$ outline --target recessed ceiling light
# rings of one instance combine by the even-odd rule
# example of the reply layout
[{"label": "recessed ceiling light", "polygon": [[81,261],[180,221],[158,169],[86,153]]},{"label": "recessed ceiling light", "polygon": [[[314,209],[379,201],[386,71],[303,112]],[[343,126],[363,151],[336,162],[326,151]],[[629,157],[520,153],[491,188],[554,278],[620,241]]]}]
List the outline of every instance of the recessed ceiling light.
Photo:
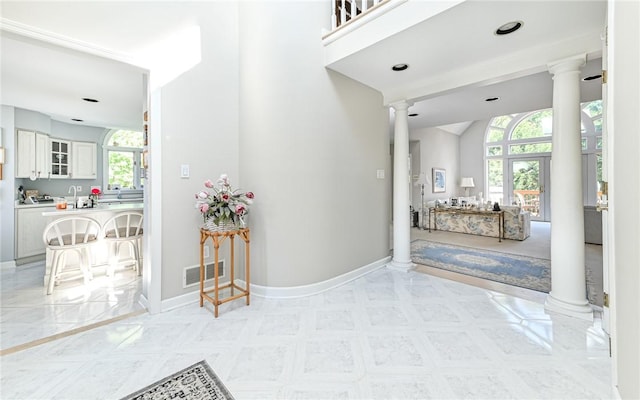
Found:
[{"label": "recessed ceiling light", "polygon": [[410,117],[414,117],[420,115],[417,113],[412,113],[407,115]]},{"label": "recessed ceiling light", "polygon": [[602,78],[602,74],[595,74],[597,75],[588,76],[582,79],[584,81],[589,81],[597,79]]},{"label": "recessed ceiling light", "polygon": [[95,103],[99,102],[98,100],[90,98],[82,98],[82,100],[89,102]]},{"label": "recessed ceiling light", "polygon": [[77,122],[83,122],[83,120],[81,119],[72,118],[71,120]]},{"label": "recessed ceiling light", "polygon": [[487,102],[491,102],[496,101],[500,99],[499,97],[489,97],[491,98],[486,98],[485,101]]},{"label": "recessed ceiling light", "polygon": [[397,64],[392,67],[393,72],[394,71],[403,71],[409,68],[408,64]]},{"label": "recessed ceiling light", "polygon": [[498,28],[495,32],[496,35],[506,35],[514,32],[518,30],[523,26],[523,22],[521,21],[513,21],[504,24]]}]

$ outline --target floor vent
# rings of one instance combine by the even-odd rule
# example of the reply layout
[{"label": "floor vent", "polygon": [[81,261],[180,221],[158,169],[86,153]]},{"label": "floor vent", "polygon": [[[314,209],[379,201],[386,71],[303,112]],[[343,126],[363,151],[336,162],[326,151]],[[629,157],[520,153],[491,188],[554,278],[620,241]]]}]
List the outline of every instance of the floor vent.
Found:
[{"label": "floor vent", "polygon": [[[200,281],[200,265],[185,267],[183,271],[183,286],[184,288],[196,285],[198,285]],[[212,281],[214,277],[215,270],[214,269],[214,263],[212,262],[205,265],[205,282]],[[218,270],[219,278],[224,277],[225,273],[224,260],[220,260],[218,263]]]}]

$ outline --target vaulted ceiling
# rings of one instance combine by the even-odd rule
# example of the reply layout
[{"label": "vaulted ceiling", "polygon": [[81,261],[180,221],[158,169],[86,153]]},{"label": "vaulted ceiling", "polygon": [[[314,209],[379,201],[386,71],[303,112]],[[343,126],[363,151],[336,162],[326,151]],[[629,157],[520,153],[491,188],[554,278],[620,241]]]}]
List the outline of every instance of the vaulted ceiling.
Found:
[{"label": "vaulted ceiling", "polygon": [[[546,63],[581,52],[588,54],[589,62],[582,72],[584,77],[597,74],[601,68],[599,36],[603,31],[606,3],[602,1],[483,1],[470,0],[451,8],[427,21],[413,26],[334,63],[328,67],[383,92],[386,101],[407,97],[415,102],[409,111],[419,115],[410,119],[410,129],[439,126],[458,134],[472,121],[508,113],[551,107],[552,79],[546,68]],[[2,2],[2,94],[1,103],[40,111],[62,121],[72,123],[71,118],[82,119],[88,125],[139,129],[145,68],[137,60],[137,55],[197,20],[197,9],[180,2]],[[582,82],[583,101],[601,98],[600,80]],[[523,21],[523,29],[504,37],[494,36],[494,30],[502,24],[514,20]],[[400,72],[391,71],[391,65],[409,63],[410,69]],[[86,103],[82,97],[98,98],[100,103]],[[75,49],[57,46],[55,42],[74,45]],[[472,75],[468,71],[487,71],[484,75]],[[499,97],[500,101],[484,102],[488,97]],[[37,40],[46,37],[48,42]]]}]

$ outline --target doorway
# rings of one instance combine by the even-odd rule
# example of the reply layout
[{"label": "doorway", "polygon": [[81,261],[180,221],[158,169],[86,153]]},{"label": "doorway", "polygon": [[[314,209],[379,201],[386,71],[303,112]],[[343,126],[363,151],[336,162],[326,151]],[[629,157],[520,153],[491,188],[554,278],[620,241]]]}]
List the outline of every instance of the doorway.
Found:
[{"label": "doorway", "polygon": [[550,221],[549,202],[549,173],[550,157],[533,157],[529,158],[509,159],[508,178],[508,192],[510,195],[509,203],[520,206],[524,211],[528,211],[531,216],[531,220],[540,221]]}]

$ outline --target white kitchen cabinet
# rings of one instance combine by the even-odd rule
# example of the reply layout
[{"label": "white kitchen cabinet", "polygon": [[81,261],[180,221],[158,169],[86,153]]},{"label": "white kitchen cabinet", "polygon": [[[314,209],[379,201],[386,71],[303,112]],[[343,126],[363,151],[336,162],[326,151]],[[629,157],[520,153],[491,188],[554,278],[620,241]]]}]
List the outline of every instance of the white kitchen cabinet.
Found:
[{"label": "white kitchen cabinet", "polygon": [[66,140],[51,138],[49,143],[50,143],[49,149],[50,153],[50,178],[69,178],[71,171],[70,158],[71,142]]},{"label": "white kitchen cabinet", "polygon": [[17,130],[17,142],[16,171],[15,178],[49,178],[48,157],[48,144],[49,142],[48,135],[33,131],[21,130]]},{"label": "white kitchen cabinet", "polygon": [[46,248],[42,236],[49,219],[41,214],[46,211],[55,211],[55,206],[50,207],[29,207],[16,209],[16,239],[15,243],[16,251],[16,259],[41,255],[45,254]]},{"label": "white kitchen cabinet", "polygon": [[72,153],[71,155],[72,169],[70,177],[74,179],[96,179],[97,175],[97,144],[90,142],[71,142],[71,149]]}]

